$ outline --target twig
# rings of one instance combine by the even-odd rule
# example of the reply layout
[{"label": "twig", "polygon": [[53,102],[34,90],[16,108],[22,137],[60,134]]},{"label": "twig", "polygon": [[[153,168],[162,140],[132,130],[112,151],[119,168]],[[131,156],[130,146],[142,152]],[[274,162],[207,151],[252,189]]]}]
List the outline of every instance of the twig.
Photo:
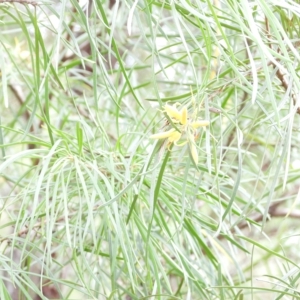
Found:
[{"label": "twig", "polygon": [[[292,212],[284,208],[279,207],[283,203],[281,202],[274,202],[276,203],[272,203],[268,211],[269,218],[266,220],[268,221],[273,218],[280,218],[299,219],[300,217],[300,210],[293,210]],[[263,219],[263,214],[259,213],[255,213],[251,218],[251,220],[257,223],[261,222]],[[249,226],[249,221],[242,221],[242,222],[236,225],[236,228],[240,229],[241,230]],[[219,236],[218,234],[218,239],[221,240],[225,238],[225,235],[220,234]],[[236,231],[235,227],[230,230],[232,231],[230,232],[234,234]]]},{"label": "twig", "polygon": [[[280,80],[281,84],[285,90],[286,91],[288,90],[290,82],[289,81],[288,72],[283,66],[277,70],[276,73],[277,78]],[[267,34],[268,39],[271,40],[271,38],[269,24],[267,17],[265,17],[265,23]],[[296,106],[297,104],[297,97],[292,88],[291,90],[291,96],[293,101],[293,105]],[[277,66],[272,62],[270,62],[270,66],[271,65],[275,68],[277,68]],[[300,114],[300,107],[297,107],[297,113]],[[272,48],[272,46],[270,42],[269,47],[271,50]],[[279,48],[277,52],[279,53]]]}]

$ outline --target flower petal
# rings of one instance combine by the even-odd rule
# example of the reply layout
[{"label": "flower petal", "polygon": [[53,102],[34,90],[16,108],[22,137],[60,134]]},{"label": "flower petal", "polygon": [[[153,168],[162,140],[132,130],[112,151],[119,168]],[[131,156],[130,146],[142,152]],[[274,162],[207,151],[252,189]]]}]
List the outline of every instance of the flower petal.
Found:
[{"label": "flower petal", "polygon": [[171,136],[168,138],[169,142],[177,142],[181,137],[181,133],[177,131],[176,131],[174,132],[173,132]]},{"label": "flower petal", "polygon": [[199,128],[200,127],[204,127],[209,125],[211,123],[207,120],[198,120],[196,121],[191,123],[191,126],[195,129]]},{"label": "flower petal", "polygon": [[186,125],[187,121],[188,117],[187,119],[187,110],[186,106],[184,106],[181,111],[181,124]]},{"label": "flower petal", "polygon": [[168,131],[155,134],[151,135],[150,138],[153,139],[163,139],[171,137],[174,133],[174,132],[178,132],[173,128]]},{"label": "flower petal", "polygon": [[181,121],[182,117],[181,119],[181,112],[178,111],[175,106],[165,105],[165,107],[164,108],[166,112],[169,117],[174,119],[178,121]]},{"label": "flower petal", "polygon": [[198,163],[198,153],[196,147],[194,143],[191,143],[189,144],[190,148],[191,155],[195,164],[197,165]]}]

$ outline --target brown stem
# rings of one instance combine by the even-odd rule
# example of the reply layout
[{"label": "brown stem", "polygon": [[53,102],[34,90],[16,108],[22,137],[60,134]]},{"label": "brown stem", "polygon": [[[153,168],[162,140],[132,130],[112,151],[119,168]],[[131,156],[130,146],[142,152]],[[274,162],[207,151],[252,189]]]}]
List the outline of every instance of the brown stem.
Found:
[{"label": "brown stem", "polygon": [[[290,81],[289,83],[288,72],[282,65],[281,68],[279,68],[272,62],[269,63],[275,68],[278,68],[277,72],[276,70],[276,75],[277,77],[280,81],[285,91],[287,91],[289,87]],[[269,23],[267,17],[265,17],[265,25],[268,39],[271,40],[271,36],[270,32]],[[291,88],[291,96],[293,101],[293,105],[296,106],[297,102],[297,97],[294,91]],[[298,107],[296,112],[299,114],[300,114],[300,107]],[[270,49],[272,49],[272,45],[270,42],[269,45]],[[278,48],[278,53],[280,52]]]}]

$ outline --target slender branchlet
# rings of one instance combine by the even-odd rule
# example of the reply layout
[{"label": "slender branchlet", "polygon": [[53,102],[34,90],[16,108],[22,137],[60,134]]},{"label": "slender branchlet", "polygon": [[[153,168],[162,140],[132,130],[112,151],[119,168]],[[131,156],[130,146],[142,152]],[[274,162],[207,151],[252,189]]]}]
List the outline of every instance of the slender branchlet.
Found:
[{"label": "slender branchlet", "polygon": [[[288,73],[288,72],[281,64],[281,67],[276,71],[276,75],[279,80],[280,80],[281,84],[285,90],[286,91],[288,90],[290,83]],[[265,16],[265,23],[267,35],[268,39],[271,40],[271,36],[270,31],[268,19]],[[293,102],[294,106],[298,105],[297,104],[297,97],[293,89],[291,89],[291,95]],[[270,62],[270,66],[271,65],[275,68],[279,67],[277,66],[272,62]],[[297,108],[297,113],[300,114],[300,106],[298,107]],[[272,45],[273,44],[269,43],[269,46],[272,50]],[[280,52],[279,50],[278,48],[278,52]]]}]

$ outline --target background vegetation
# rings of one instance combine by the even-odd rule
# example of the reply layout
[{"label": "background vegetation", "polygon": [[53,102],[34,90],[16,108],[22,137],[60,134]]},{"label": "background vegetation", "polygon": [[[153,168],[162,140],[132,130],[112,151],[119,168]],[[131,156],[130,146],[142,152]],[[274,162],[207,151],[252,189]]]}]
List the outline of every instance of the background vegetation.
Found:
[{"label": "background vegetation", "polygon": [[[0,0],[0,67],[1,71],[0,96],[0,130],[1,264],[0,299],[300,299],[299,186],[300,169],[299,150],[300,133],[299,66],[300,7],[297,1],[239,1],[113,1],[59,1],[15,3]],[[186,106],[189,118],[209,120],[209,126],[198,129],[194,137],[199,162],[191,156],[189,143],[178,146],[167,141],[149,139],[151,135],[178,127],[164,110],[165,105],[175,105],[179,111]]]}]

